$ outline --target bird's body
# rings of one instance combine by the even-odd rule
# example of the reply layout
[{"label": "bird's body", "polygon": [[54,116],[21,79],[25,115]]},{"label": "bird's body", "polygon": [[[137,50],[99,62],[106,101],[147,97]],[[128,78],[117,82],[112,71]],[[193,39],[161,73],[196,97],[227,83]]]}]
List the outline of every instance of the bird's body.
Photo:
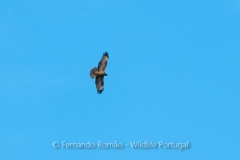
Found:
[{"label": "bird's body", "polygon": [[90,77],[93,78],[91,79],[96,78],[95,82],[97,90],[97,94],[98,92],[99,94],[103,92],[102,91],[104,90],[104,76],[108,76],[107,75],[105,72],[105,71],[109,57],[107,52],[105,52],[102,57],[98,65],[98,68],[94,67],[90,72]]},{"label": "bird's body", "polygon": [[95,70],[91,71],[96,75],[100,76],[104,76],[105,72],[103,71]]}]

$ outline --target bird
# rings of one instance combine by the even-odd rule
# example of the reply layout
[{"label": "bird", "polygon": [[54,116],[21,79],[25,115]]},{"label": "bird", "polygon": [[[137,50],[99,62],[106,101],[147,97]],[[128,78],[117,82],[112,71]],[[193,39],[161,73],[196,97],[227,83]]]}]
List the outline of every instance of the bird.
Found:
[{"label": "bird", "polygon": [[105,73],[105,71],[109,58],[108,52],[104,52],[102,57],[99,63],[98,64],[98,68],[95,67],[91,69],[90,74],[91,79],[94,79],[95,77],[95,82],[97,90],[97,93],[100,94],[103,92],[104,88],[104,76],[108,76],[109,75]]}]

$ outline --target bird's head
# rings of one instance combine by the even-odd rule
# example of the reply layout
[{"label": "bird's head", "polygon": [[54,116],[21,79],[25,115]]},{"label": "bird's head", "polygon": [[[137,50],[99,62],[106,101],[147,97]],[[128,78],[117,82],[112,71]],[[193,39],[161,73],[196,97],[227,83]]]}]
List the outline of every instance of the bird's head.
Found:
[{"label": "bird's head", "polygon": [[104,76],[108,76],[108,74],[104,73]]}]

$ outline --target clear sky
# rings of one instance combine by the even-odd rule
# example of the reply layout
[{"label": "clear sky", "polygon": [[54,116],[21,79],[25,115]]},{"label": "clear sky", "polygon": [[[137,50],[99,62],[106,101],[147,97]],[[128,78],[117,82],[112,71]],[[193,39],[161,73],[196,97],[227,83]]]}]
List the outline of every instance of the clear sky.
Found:
[{"label": "clear sky", "polygon": [[[99,159],[104,160],[120,159],[157,159],[200,160],[239,159],[240,129],[240,98],[240,0],[199,1],[175,0],[132,1],[122,0],[112,1],[72,0],[68,1],[58,0],[39,1],[23,0],[0,0],[0,159],[8,160],[45,159]],[[60,147],[56,149],[51,146],[54,141],[62,142],[83,143],[89,142],[96,143],[100,141],[110,143],[116,141],[129,145],[131,141],[150,141],[157,142],[161,141],[178,143],[189,142],[191,146],[186,150],[160,148],[156,149],[134,149],[127,145],[122,149],[69,149]],[[109,52],[109,61],[106,71],[109,76],[105,78],[105,89],[101,95],[97,94],[94,80],[90,79],[89,73],[92,68],[96,66],[105,51]]]}]

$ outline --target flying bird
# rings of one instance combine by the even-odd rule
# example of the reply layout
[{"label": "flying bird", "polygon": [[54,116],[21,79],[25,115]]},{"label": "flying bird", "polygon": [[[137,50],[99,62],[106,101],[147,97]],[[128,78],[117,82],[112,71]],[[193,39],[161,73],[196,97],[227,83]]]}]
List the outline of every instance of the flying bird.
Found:
[{"label": "flying bird", "polygon": [[108,61],[109,57],[107,52],[105,52],[102,57],[99,63],[98,64],[98,68],[94,67],[90,72],[90,76],[92,79],[96,78],[95,81],[96,86],[97,90],[97,93],[100,94],[101,94],[104,89],[104,76],[105,76],[109,75],[105,73],[105,71]]}]

